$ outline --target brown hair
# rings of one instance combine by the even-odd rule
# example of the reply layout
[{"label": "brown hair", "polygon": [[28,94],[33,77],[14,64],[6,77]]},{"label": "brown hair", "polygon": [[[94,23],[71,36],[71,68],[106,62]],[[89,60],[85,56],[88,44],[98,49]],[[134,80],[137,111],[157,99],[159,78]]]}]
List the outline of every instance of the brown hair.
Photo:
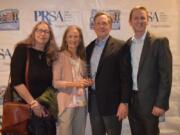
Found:
[{"label": "brown hair", "polygon": [[142,6],[137,6],[133,8],[132,8],[131,12],[130,10],[129,21],[132,19],[132,15],[135,10],[142,10],[146,12],[147,17],[148,19],[148,9],[147,11],[146,7]]},{"label": "brown hair", "polygon": [[103,15],[107,16],[109,24],[112,24],[113,21],[111,15],[109,13],[105,12],[97,12],[95,16],[94,17],[94,23],[96,19],[96,18]]},{"label": "brown hair", "polygon": [[25,44],[30,47],[34,46],[35,44],[35,32],[40,24],[46,24],[48,26],[50,33],[50,35],[49,40],[45,46],[45,49],[44,50],[46,54],[46,58],[48,65],[52,64],[53,61],[57,59],[58,46],[57,46],[54,35],[53,31],[51,27],[48,23],[44,21],[41,21],[39,22],[34,26],[32,31],[30,35],[24,40],[18,43],[19,44]]},{"label": "brown hair", "polygon": [[78,57],[79,57],[83,60],[85,60],[85,49],[83,36],[82,31],[78,26],[74,25],[69,25],[71,26],[68,26],[64,33],[62,43],[60,50],[61,51],[68,50],[68,46],[66,40],[67,35],[69,31],[73,28],[74,28],[79,32],[80,40],[79,44],[77,48],[77,52],[76,52]]}]

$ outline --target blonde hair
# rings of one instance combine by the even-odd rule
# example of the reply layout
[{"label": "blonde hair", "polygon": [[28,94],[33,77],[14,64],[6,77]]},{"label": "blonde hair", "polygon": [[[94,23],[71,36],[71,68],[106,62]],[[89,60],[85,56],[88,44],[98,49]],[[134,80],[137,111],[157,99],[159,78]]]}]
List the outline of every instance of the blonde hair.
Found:
[{"label": "blonde hair", "polygon": [[77,48],[77,52],[76,52],[78,57],[79,57],[83,60],[85,60],[85,49],[83,36],[81,28],[75,25],[71,25],[69,26],[68,26],[64,33],[62,41],[62,45],[61,46],[60,51],[68,50],[68,46],[66,40],[67,35],[70,30],[74,28],[79,32],[80,40],[79,44]]}]

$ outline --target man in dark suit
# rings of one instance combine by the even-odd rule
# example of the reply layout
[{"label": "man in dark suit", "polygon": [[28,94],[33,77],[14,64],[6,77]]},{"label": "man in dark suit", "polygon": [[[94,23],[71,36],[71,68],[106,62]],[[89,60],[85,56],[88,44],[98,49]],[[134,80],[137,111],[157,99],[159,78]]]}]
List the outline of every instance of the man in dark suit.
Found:
[{"label": "man in dark suit", "polygon": [[159,117],[163,115],[168,110],[169,106],[169,98],[171,89],[172,77],[172,57],[169,46],[169,42],[167,38],[163,37],[157,37],[148,32],[146,28],[148,24],[148,12],[145,7],[141,6],[136,6],[138,7],[133,8],[130,13],[129,22],[132,27],[134,31],[134,36],[129,39],[126,44],[126,47],[129,52],[125,53],[129,54],[132,67],[132,75],[133,85],[131,93],[131,97],[129,105],[129,119],[132,135],[159,135],[159,126],[158,128],[159,121]]},{"label": "man in dark suit", "polygon": [[121,133],[122,120],[127,116],[128,112],[128,105],[127,107],[129,93],[130,89],[130,85],[128,85],[128,77],[130,78],[128,74],[130,70],[130,65],[123,55],[122,50],[124,42],[114,38],[109,35],[112,27],[112,19],[110,15],[106,13],[102,12],[98,12],[94,18],[94,30],[97,36],[97,38],[88,45],[86,49],[87,61],[89,68],[91,76],[95,81],[95,84],[89,88],[89,107],[88,105],[90,116],[90,121],[92,129],[92,135],[105,135],[106,133],[109,135],[120,135]]}]

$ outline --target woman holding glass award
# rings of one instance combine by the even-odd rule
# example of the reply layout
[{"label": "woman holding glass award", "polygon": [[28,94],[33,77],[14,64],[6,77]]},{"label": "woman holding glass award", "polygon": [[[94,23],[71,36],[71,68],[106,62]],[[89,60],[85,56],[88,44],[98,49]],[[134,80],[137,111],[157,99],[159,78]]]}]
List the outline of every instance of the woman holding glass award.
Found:
[{"label": "woman holding glass award", "polygon": [[60,50],[58,60],[54,62],[53,67],[53,84],[56,89],[58,89],[58,93],[57,95],[59,114],[58,112],[59,127],[58,125],[60,135],[84,135],[85,133],[86,118],[87,112],[87,101],[86,97],[85,88],[92,85],[93,81],[89,79],[86,78],[87,76],[86,64],[85,59],[85,50],[82,32],[80,28],[74,25],[68,27],[65,31],[63,38],[62,44]]}]

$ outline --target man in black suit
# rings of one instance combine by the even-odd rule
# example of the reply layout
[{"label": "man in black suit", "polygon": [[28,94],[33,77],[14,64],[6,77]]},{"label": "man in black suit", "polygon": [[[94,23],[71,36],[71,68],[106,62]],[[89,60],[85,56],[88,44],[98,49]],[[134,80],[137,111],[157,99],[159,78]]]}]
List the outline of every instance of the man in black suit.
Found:
[{"label": "man in black suit", "polygon": [[159,121],[159,117],[163,115],[168,110],[169,106],[169,98],[171,89],[172,77],[172,57],[169,46],[169,40],[165,37],[157,37],[153,35],[147,31],[148,19],[148,12],[145,7],[141,6],[137,6],[131,10],[129,18],[129,22],[132,27],[134,31],[134,36],[129,39],[125,45],[128,51],[126,54],[130,54],[131,63],[132,67],[132,75],[133,85],[131,93],[131,97],[129,105],[129,119],[132,135],[159,135],[159,126],[158,128]]},{"label": "man in black suit", "polygon": [[104,12],[98,12],[94,18],[94,30],[97,36],[97,38],[88,45],[86,49],[87,61],[89,68],[91,76],[95,81],[95,85],[89,88],[89,107],[88,105],[90,116],[90,121],[92,129],[92,135],[105,135],[106,133],[109,135],[120,135],[121,133],[122,120],[127,116],[128,112],[128,105],[127,107],[129,93],[130,89],[130,85],[128,85],[128,79],[130,78],[128,74],[130,70],[130,65],[123,55],[122,50],[123,52],[123,46],[124,42],[114,38],[109,35],[112,27],[112,19],[110,15]]}]

